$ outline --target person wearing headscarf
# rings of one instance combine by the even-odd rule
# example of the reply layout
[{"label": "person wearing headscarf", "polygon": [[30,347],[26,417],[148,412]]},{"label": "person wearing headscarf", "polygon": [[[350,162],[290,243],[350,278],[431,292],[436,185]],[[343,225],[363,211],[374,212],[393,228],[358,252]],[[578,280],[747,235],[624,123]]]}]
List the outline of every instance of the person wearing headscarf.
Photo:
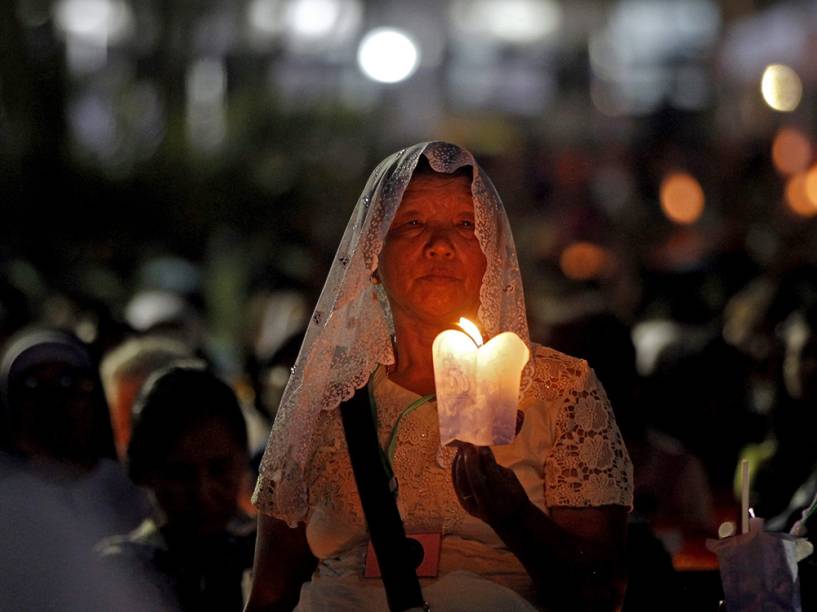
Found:
[{"label": "person wearing headscarf", "polygon": [[60,330],[43,328],[23,331],[8,341],[0,363],[0,393],[2,397],[2,423],[0,431],[7,449],[33,460],[49,460],[83,471],[91,470],[102,457],[113,458],[114,454],[110,423],[104,398],[94,366],[85,347],[72,335]]},{"label": "person wearing headscarf", "polygon": [[[495,188],[469,152],[451,143],[433,142],[414,145],[387,157],[372,173],[347,226],[280,405],[262,464],[254,498],[260,512],[253,585],[247,610],[385,610],[387,605],[382,582],[362,577],[368,536],[337,407],[367,384],[372,397],[381,445],[396,431],[392,470],[399,484],[397,504],[407,534],[436,534],[441,548],[436,576],[422,579],[423,596],[433,610],[447,610],[612,610],[620,605],[623,583],[620,563],[627,513],[632,503],[632,467],[606,395],[586,362],[530,342],[520,271],[509,223]],[[435,401],[428,401],[402,419],[405,408],[435,391],[431,344],[435,337],[461,316],[475,320],[488,338],[511,330],[530,348],[531,357],[522,373],[519,406],[525,420],[511,445],[441,447]],[[314,557],[318,568],[309,576]]]},{"label": "person wearing headscarf", "polygon": [[137,526],[149,511],[146,498],[129,479],[116,459],[109,414],[97,368],[83,343],[69,332],[48,328],[32,328],[20,332],[8,341],[0,360],[0,445],[19,467],[48,484],[75,509],[77,516],[95,517],[96,535],[100,538]]},{"label": "person wearing headscarf", "polygon": [[135,527],[147,512],[146,499],[128,479],[122,467],[113,460],[114,449],[108,412],[95,366],[83,344],[70,333],[47,328],[26,329],[9,339],[0,357],[0,555],[0,610],[156,610],[156,600],[136,593],[131,575],[109,571],[93,556],[93,547],[100,538]]}]

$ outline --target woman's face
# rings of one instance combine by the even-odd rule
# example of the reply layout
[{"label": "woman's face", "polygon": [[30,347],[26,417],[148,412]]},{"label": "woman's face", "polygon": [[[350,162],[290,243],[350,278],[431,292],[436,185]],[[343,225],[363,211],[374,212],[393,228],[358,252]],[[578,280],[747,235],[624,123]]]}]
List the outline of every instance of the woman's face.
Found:
[{"label": "woman's face", "polygon": [[378,273],[386,291],[395,318],[408,316],[435,325],[448,326],[462,316],[475,319],[479,305],[479,293],[486,266],[486,260],[474,232],[475,226],[474,209],[469,178],[462,176],[422,175],[411,179],[388,232],[379,261]]},{"label": "woman's face", "polygon": [[26,371],[21,385],[15,393],[16,411],[18,415],[17,429],[15,433],[18,450],[27,455],[67,462],[85,468],[90,468],[95,462],[94,434],[95,414],[94,396],[95,382],[91,374],[61,362],[47,362],[35,366]]}]

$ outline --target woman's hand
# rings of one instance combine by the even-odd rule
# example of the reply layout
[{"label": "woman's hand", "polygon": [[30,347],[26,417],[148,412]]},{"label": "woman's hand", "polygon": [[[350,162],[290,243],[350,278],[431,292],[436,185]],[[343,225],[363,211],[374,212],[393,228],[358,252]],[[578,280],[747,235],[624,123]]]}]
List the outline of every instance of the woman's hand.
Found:
[{"label": "woman's hand", "polygon": [[491,449],[485,446],[479,447],[464,443],[459,447],[452,464],[452,481],[460,504],[468,513],[479,518],[494,527],[502,525],[520,513],[526,505],[530,503],[527,495],[513,471],[497,464]]},{"label": "woman's hand", "polygon": [[259,513],[252,583],[251,588],[244,612],[281,612],[293,610],[298,603],[302,584],[310,579],[317,565],[317,560],[312,554],[307,541],[305,524],[301,523],[295,528],[290,528],[284,521]]}]

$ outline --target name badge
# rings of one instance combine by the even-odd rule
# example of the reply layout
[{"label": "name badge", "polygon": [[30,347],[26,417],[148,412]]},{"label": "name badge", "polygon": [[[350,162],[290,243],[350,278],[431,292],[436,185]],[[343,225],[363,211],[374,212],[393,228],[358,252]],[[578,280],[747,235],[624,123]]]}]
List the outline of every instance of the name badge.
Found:
[{"label": "name badge", "polygon": [[[417,556],[416,575],[420,577],[437,577],[439,570],[439,566],[441,543],[441,533],[414,533],[407,536]],[[379,578],[381,574],[375,552],[370,540],[367,549],[363,574],[365,578]]]}]

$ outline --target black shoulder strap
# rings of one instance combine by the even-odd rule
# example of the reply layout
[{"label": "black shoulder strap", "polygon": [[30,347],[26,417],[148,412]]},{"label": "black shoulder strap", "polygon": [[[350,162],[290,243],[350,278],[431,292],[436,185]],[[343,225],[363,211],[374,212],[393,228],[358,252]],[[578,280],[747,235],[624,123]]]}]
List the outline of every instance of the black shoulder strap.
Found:
[{"label": "black shoulder strap", "polygon": [[384,584],[389,607],[392,612],[400,612],[410,608],[424,606],[424,601],[413,563],[403,524],[393,495],[390,490],[388,478],[381,461],[380,448],[376,430],[371,414],[367,390],[365,386],[340,407],[346,441],[358,491],[373,547],[375,551]]}]

